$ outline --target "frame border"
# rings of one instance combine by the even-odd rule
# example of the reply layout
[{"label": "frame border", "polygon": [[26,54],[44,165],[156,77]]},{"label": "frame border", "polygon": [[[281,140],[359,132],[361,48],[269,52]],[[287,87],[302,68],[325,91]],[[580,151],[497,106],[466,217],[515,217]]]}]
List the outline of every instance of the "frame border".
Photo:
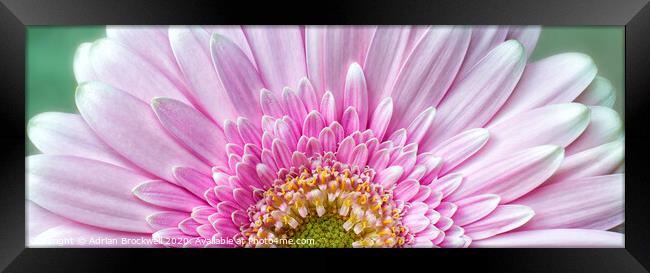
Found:
[{"label": "frame border", "polygon": [[[396,1],[382,0],[367,0],[351,2],[317,2],[311,6],[288,3],[269,2],[251,5],[237,1],[162,1],[140,0],[136,1],[66,0],[51,1],[37,0],[0,0],[0,91],[0,121],[6,130],[0,136],[0,141],[5,147],[0,176],[3,184],[0,193],[0,239],[3,246],[0,251],[0,268],[10,272],[34,272],[121,271],[133,262],[148,268],[169,266],[158,261],[171,261],[191,266],[217,265],[221,261],[231,263],[238,257],[255,256],[255,260],[272,266],[299,263],[314,269],[315,263],[328,267],[327,261],[345,256],[360,261],[366,255],[380,266],[393,260],[409,270],[412,262],[422,261],[431,266],[438,264],[486,270],[525,272],[647,272],[650,267],[650,218],[645,210],[650,208],[649,174],[644,169],[648,164],[650,130],[646,126],[650,103],[650,7],[647,0],[633,0],[623,3],[612,0],[533,1],[529,0],[470,1],[464,0],[435,2],[423,0]],[[259,255],[249,250],[225,250],[203,251],[158,249],[150,250],[128,249],[37,249],[25,247],[25,189],[24,185],[25,97],[25,51],[27,26],[42,25],[162,24],[168,24],[480,24],[605,25],[625,25],[625,111],[626,141],[629,148],[625,150],[626,166],[626,196],[625,249],[478,249],[441,251],[429,250],[410,250],[394,251],[375,249],[365,251],[331,250],[292,251],[288,250],[258,251]]]}]

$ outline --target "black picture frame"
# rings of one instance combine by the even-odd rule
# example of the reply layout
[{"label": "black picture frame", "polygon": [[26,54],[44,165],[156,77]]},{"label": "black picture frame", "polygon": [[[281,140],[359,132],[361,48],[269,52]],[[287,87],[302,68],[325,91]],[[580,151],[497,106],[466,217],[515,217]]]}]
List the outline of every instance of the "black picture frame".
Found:
[{"label": "black picture frame", "polygon": [[[116,272],[145,265],[146,272],[179,264],[188,273],[190,267],[201,266],[226,271],[222,264],[229,264],[243,268],[263,270],[270,267],[287,270],[339,268],[349,268],[348,263],[365,266],[399,265],[406,270],[416,270],[415,263],[432,267],[426,271],[460,269],[505,272],[647,272],[650,267],[650,214],[645,210],[650,208],[650,175],[647,171],[650,133],[647,128],[650,108],[650,7],[647,0],[537,1],[525,0],[477,1],[377,0],[336,2],[326,1],[295,3],[227,1],[163,1],[133,0],[129,1],[73,0],[0,0],[0,123],[3,129],[0,139],[3,145],[0,178],[0,268],[8,272]],[[625,26],[625,126],[626,130],[625,249],[543,249],[387,250],[379,249],[361,250],[288,250],[262,251],[217,249],[213,250],[131,249],[38,249],[25,247],[25,123],[25,57],[26,27],[34,25],[103,25],[108,24],[414,24],[493,24],[524,25],[535,24],[559,26],[566,25],[610,25]]]}]

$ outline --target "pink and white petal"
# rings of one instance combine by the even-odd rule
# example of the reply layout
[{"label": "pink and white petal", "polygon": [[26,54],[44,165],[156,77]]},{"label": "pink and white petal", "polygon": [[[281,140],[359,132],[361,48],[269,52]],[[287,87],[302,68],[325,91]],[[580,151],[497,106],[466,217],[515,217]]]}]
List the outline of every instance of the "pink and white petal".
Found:
[{"label": "pink and white petal", "polygon": [[453,217],[454,223],[459,226],[463,226],[477,221],[488,215],[497,207],[501,200],[499,196],[494,194],[484,194],[473,196],[453,202],[459,208]]},{"label": "pink and white petal", "polygon": [[330,124],[338,119],[339,116],[337,110],[336,104],[336,100],[332,92],[326,91],[321,100],[320,107],[320,112],[326,124]]},{"label": "pink and white petal", "polygon": [[161,96],[173,98],[187,103],[189,102],[184,93],[184,87],[163,73],[159,68],[143,59],[143,57],[121,44],[109,39],[101,39],[94,42],[89,50],[89,62],[96,77],[95,79],[89,79],[103,82],[116,88],[127,92],[143,101],[147,102],[156,97]]},{"label": "pink and white petal", "polygon": [[490,138],[488,142],[481,150],[458,167],[455,172],[471,173],[481,169],[485,162],[491,158],[499,158],[532,147],[542,145],[556,145],[562,147],[566,147],[582,134],[589,123],[590,117],[590,111],[586,106],[575,103],[566,103],[547,106],[529,111],[515,116],[496,124],[487,127],[490,133]]},{"label": "pink and white petal", "polygon": [[545,230],[536,230],[512,232],[481,240],[474,241],[471,246],[474,247],[497,248],[555,248],[559,247],[574,248],[624,248],[624,235],[620,233],[606,231],[586,229],[547,229]]},{"label": "pink and white petal", "polygon": [[282,92],[282,96],[286,111],[286,112],[292,119],[296,121],[300,121],[304,119],[308,112],[302,101],[292,89],[287,87]]},{"label": "pink and white petal", "polygon": [[279,95],[282,89],[287,86],[295,86],[300,78],[307,76],[303,42],[299,27],[295,26],[277,26],[273,27],[251,26],[244,26],[243,30],[250,47],[262,79],[267,87]]},{"label": "pink and white petal", "polygon": [[433,130],[423,145],[423,149],[429,149],[449,138],[465,130],[483,126],[492,118],[506,101],[520,78],[525,66],[525,57],[522,45],[515,41],[507,41],[494,48],[485,58],[481,59],[467,75],[451,88],[448,94],[437,109],[437,116],[434,121]]},{"label": "pink and white petal", "polygon": [[30,246],[34,238],[41,233],[53,227],[68,223],[75,223],[75,222],[64,217],[51,212],[44,208],[29,200],[25,200],[26,229],[27,245]]},{"label": "pink and white petal", "polygon": [[261,89],[265,87],[263,81],[252,63],[237,45],[227,38],[218,34],[214,33],[210,41],[212,61],[216,71],[235,109],[238,109],[239,114],[252,120],[260,120],[262,112],[259,101],[259,93]]},{"label": "pink and white petal", "polygon": [[233,25],[221,25],[219,26],[203,26],[210,35],[217,34],[227,38],[238,46],[247,57],[252,64],[256,67],[255,61],[245,34],[241,26]]},{"label": "pink and white petal", "polygon": [[404,172],[403,168],[400,166],[391,166],[379,172],[375,178],[376,183],[380,184],[383,188],[387,189],[391,189],[393,185],[397,182]]},{"label": "pink and white petal", "polygon": [[31,247],[60,247],[83,248],[129,248],[156,247],[156,245],[151,239],[151,234],[124,232],[99,228],[81,224],[73,223],[61,225],[48,229],[36,237],[29,245]]},{"label": "pink and white petal", "polygon": [[174,57],[168,36],[168,27],[164,26],[106,26],[106,36],[112,40],[119,42],[140,55],[146,60],[158,68],[162,72],[172,78],[179,83],[184,83],[184,78]]},{"label": "pink and white petal", "polygon": [[310,81],[305,76],[299,81],[297,89],[297,93],[303,102],[303,104],[307,109],[309,111],[318,110],[319,104],[314,88]]},{"label": "pink and white petal", "polygon": [[458,74],[457,78],[463,78],[472,67],[492,49],[505,41],[508,33],[508,28],[500,26],[476,26],[471,28],[471,40],[461,68]]},{"label": "pink and white petal", "polygon": [[220,128],[201,113],[195,109],[179,101],[167,98],[155,98],[151,103],[152,108],[161,124],[167,131],[197,155],[212,165],[227,165],[227,158],[224,149],[226,145],[224,133]]},{"label": "pink and white petal", "polygon": [[416,43],[409,38],[417,32],[418,27],[404,26],[384,26],[377,29],[369,47],[364,66],[365,79],[367,79],[368,93],[368,105],[370,110],[379,104],[380,100],[388,96],[392,93],[393,87],[404,62],[405,62],[412,49]]},{"label": "pink and white petal", "polygon": [[496,116],[494,122],[516,115],[525,111],[546,105],[572,102],[592,81],[598,72],[595,64],[589,56],[581,53],[564,53],[549,57],[528,65],[519,83],[509,99]]},{"label": "pink and white petal", "polygon": [[76,114],[53,112],[45,112],[37,115],[31,118],[27,126],[27,133],[31,141],[42,153],[49,154],[71,155],[106,162],[131,169],[138,169],[123,157],[114,151],[99,138],[86,123],[80,115]]},{"label": "pink and white petal", "polygon": [[390,123],[393,112],[393,103],[392,98],[387,97],[382,100],[374,111],[368,126],[374,133],[376,138],[381,141],[383,140],[387,129]]},{"label": "pink and white petal", "polygon": [[575,99],[575,103],[576,102],[582,103],[588,105],[596,105],[608,107],[612,107],[616,101],[616,97],[614,88],[612,84],[608,79],[598,76],[596,76],[589,86]]},{"label": "pink and white petal", "polygon": [[572,143],[567,148],[567,154],[574,154],[621,138],[623,134],[623,126],[622,121],[618,113],[610,108],[601,106],[590,106],[590,123],[582,134]]},{"label": "pink and white petal", "polygon": [[520,27],[514,26],[516,27],[509,27],[509,32],[506,39],[513,39],[517,40],[522,43],[526,51],[527,56],[530,56],[534,50],[538,41],[541,31],[541,26],[524,26]]},{"label": "pink and white petal", "polygon": [[488,130],[481,128],[475,128],[463,132],[446,140],[431,150],[431,153],[444,159],[442,167],[440,171],[440,175],[443,175],[452,170],[481,149],[487,142],[490,135]]},{"label": "pink and white petal", "polygon": [[155,180],[153,181],[147,181],[135,186],[132,190],[133,194],[141,200],[150,204],[166,208],[182,211],[191,212],[194,207],[206,205],[206,203],[183,188],[179,187],[167,182],[159,180]]},{"label": "pink and white petal", "polygon": [[89,159],[85,159],[71,156],[51,155],[35,155],[27,158],[27,189],[28,199],[49,211],[75,221],[109,229],[132,232],[151,232],[152,230],[146,222],[144,218],[158,210],[156,208],[140,201],[131,192],[132,188],[148,178],[118,166]]},{"label": "pink and white petal", "polygon": [[539,188],[516,201],[516,203],[528,206],[536,211],[536,215],[530,222],[525,225],[526,229],[578,228],[605,230],[615,227],[623,222],[624,204],[624,174],[613,174],[611,175],[599,176],[567,180]]},{"label": "pink and white petal", "polygon": [[73,60],[73,72],[77,83],[82,83],[88,81],[97,80],[97,75],[92,66],[90,55],[90,50],[93,46],[93,43],[87,42],[83,43],[76,49]]},{"label": "pink and white petal", "polygon": [[475,240],[479,240],[491,237],[512,230],[521,226],[528,222],[536,213],[529,207],[521,205],[500,205],[487,216],[471,224],[463,226],[465,230],[465,234]]},{"label": "pink and white petal", "polygon": [[346,78],[344,93],[343,105],[346,108],[350,106],[355,108],[359,117],[359,125],[360,131],[365,130],[368,122],[369,109],[368,100],[368,91],[363,70],[356,62],[350,65]]},{"label": "pink and white petal", "polygon": [[436,111],[434,107],[429,107],[421,113],[411,122],[407,128],[407,143],[419,143],[429,132],[433,123],[435,117]]},{"label": "pink and white petal", "polygon": [[[344,85],[347,71],[343,69],[355,62],[360,64],[365,63],[366,55],[376,28],[372,26],[358,26],[354,27],[342,26],[305,26],[305,47],[307,68],[309,77],[315,89],[320,96],[329,90],[333,92],[337,105],[342,105]],[[340,106],[336,116],[341,114],[344,109]]]},{"label": "pink and white petal", "polygon": [[487,193],[498,194],[501,198],[501,203],[507,203],[522,196],[536,188],[552,175],[558,169],[564,158],[564,152],[562,148],[554,145],[543,145],[521,151],[521,152],[505,156],[491,160],[486,160],[478,170],[474,172],[466,174],[463,182],[458,189],[449,196],[449,200],[458,200],[476,193]]},{"label": "pink and white petal", "polygon": [[143,102],[128,94],[97,82],[80,84],[75,97],[77,106],[82,116],[94,131],[98,134],[100,138],[116,151],[140,167],[165,180],[175,182],[172,173],[173,167],[178,166],[192,167],[200,171],[209,172],[210,168],[180,145],[170,136],[166,133],[164,128],[160,125],[156,116],[147,103]]},{"label": "pink and white petal", "polygon": [[389,133],[400,128],[406,127],[414,118],[428,107],[437,106],[449,89],[461,65],[470,40],[470,30],[464,27],[432,27],[423,37],[408,58],[402,69],[392,90],[392,96],[395,101],[395,114],[401,118],[392,122],[388,129]]},{"label": "pink and white petal", "polygon": [[216,122],[221,122],[226,119],[234,119],[237,115],[237,111],[233,106],[227,93],[223,86],[219,77],[212,64],[209,45],[211,35],[205,30],[199,27],[184,27],[177,26],[169,28],[169,38],[175,59],[183,73],[188,85],[188,94],[201,111],[209,116]]},{"label": "pink and white petal", "polygon": [[208,189],[215,186],[214,180],[209,176],[191,168],[181,167],[175,167],[173,170],[173,174],[178,182],[178,184],[194,194],[199,197],[203,197],[204,192]]},{"label": "pink and white petal", "polygon": [[603,175],[614,173],[623,164],[624,158],[624,141],[621,137],[621,139],[592,148],[566,157],[560,167],[555,173],[545,184],[552,184],[564,180]]},{"label": "pink and white petal", "polygon": [[187,212],[171,211],[161,211],[152,214],[146,217],[147,222],[154,230],[158,230],[178,226],[179,223],[187,218],[188,216]]}]

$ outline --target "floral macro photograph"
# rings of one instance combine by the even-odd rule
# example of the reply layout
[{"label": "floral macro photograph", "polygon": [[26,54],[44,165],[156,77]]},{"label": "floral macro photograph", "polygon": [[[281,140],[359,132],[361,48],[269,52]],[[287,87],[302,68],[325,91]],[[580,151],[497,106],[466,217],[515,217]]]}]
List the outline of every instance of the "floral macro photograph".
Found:
[{"label": "floral macro photograph", "polygon": [[624,248],[625,134],[623,104],[623,27],[502,26],[163,26],[29,27],[27,32],[26,211],[26,246],[40,248],[80,247],[313,248]]}]

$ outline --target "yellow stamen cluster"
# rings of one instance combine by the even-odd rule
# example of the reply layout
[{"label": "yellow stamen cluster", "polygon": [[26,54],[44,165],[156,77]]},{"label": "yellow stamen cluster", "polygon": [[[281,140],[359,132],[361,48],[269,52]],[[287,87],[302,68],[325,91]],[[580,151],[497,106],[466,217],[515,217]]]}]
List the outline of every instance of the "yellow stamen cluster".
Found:
[{"label": "yellow stamen cluster", "polygon": [[[265,191],[264,196],[250,211],[252,224],[242,232],[247,247],[297,247],[291,244],[309,244],[309,240],[301,242],[294,241],[295,238],[303,238],[307,229],[310,233],[308,237],[318,239],[320,247],[396,247],[404,244],[407,232],[401,222],[401,211],[393,200],[390,192],[372,182],[373,171],[367,168],[361,171],[358,167],[351,168],[347,165],[335,162],[312,161],[316,166],[288,171],[277,180],[275,186]],[[330,240],[334,237],[341,238],[335,242],[322,242],[324,237]],[[335,231],[340,235],[334,236],[327,233]]]}]

